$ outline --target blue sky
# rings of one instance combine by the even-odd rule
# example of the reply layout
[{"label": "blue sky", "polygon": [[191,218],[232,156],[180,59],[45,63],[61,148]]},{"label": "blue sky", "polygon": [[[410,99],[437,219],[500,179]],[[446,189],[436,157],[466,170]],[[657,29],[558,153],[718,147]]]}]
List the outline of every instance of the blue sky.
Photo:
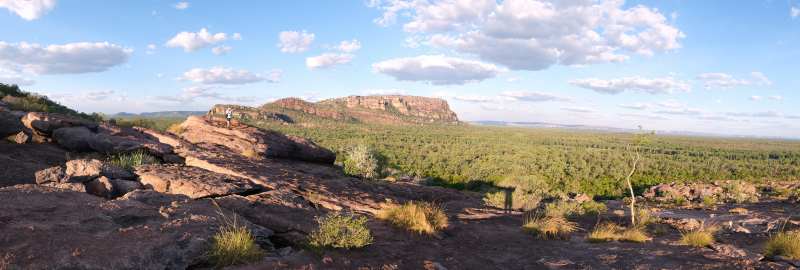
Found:
[{"label": "blue sky", "polygon": [[446,98],[462,120],[496,120],[545,122],[653,129],[740,135],[800,137],[800,122],[798,65],[800,58],[800,1],[721,1],[505,0],[237,1],[224,4],[218,1],[132,1],[0,0],[0,82],[20,84],[24,89],[42,93],[79,110],[109,113],[172,110],[204,110],[216,103],[262,104],[280,97],[297,96],[312,101],[341,96],[395,93]]}]

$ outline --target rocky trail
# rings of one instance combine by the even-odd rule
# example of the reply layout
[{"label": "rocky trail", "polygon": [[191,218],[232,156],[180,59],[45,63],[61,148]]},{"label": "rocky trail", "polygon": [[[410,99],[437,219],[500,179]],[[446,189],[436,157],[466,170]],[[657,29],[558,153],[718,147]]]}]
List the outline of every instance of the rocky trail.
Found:
[{"label": "rocky trail", "polygon": [[[255,236],[257,243],[268,253],[259,261],[229,269],[791,269],[793,262],[766,260],[760,254],[764,240],[777,229],[776,221],[790,219],[787,226],[796,226],[800,206],[781,201],[769,201],[738,206],[747,208],[748,214],[730,214],[728,205],[713,211],[685,209],[665,209],[656,212],[663,220],[664,232],[649,243],[587,243],[586,234],[601,219],[625,221],[622,202],[608,201],[609,212],[597,217],[581,217],[578,231],[568,240],[540,240],[522,231],[523,214],[504,212],[484,205],[480,194],[403,182],[393,183],[370,181],[346,176],[333,163],[336,155],[308,140],[247,126],[224,127],[223,123],[193,115],[181,124],[179,135],[140,128],[121,128],[107,123],[97,124],[56,114],[16,112],[0,107],[1,137],[12,136],[19,140],[0,142],[0,269],[209,269],[206,258],[211,239],[224,222],[224,217],[239,219]],[[332,211],[347,211],[370,217],[368,224],[375,241],[367,247],[349,250],[307,250],[305,237],[316,227],[316,218]],[[449,228],[430,236],[412,233],[373,218],[386,202],[427,201],[442,205],[450,220]],[[690,248],[679,244],[680,229],[693,220],[713,221],[725,225],[716,245],[709,248]],[[106,156],[142,150],[162,162],[128,170],[111,165]]]}]

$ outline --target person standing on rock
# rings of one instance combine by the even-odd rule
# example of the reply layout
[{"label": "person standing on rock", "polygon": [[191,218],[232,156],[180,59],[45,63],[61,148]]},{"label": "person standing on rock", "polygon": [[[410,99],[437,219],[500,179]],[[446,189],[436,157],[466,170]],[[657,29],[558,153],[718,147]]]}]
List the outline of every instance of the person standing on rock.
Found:
[{"label": "person standing on rock", "polygon": [[229,130],[231,127],[231,122],[233,115],[233,110],[230,108],[226,108],[225,112],[226,120],[226,126]]}]

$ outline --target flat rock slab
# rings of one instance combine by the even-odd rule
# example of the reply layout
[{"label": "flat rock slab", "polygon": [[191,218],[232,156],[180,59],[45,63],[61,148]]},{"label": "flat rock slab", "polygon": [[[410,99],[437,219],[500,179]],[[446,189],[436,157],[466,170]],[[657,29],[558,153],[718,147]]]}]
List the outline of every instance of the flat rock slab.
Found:
[{"label": "flat rock slab", "polygon": [[[219,213],[219,209],[208,200],[192,200],[185,196],[159,193],[151,190],[140,190],[132,192],[118,199],[110,201],[84,193],[33,185],[18,185],[12,187],[0,188],[0,258],[11,258],[5,262],[12,269],[185,269],[203,262],[214,235],[224,222]],[[260,239],[270,236],[272,232],[259,226],[254,225],[233,213],[225,211],[227,218],[235,217],[251,230]]]},{"label": "flat rock slab", "polygon": [[146,187],[164,193],[185,195],[193,198],[216,197],[235,194],[243,194],[261,190],[262,187],[254,184],[245,178],[212,172],[201,168],[176,165],[148,165],[137,167],[136,172],[140,178],[140,182]]}]

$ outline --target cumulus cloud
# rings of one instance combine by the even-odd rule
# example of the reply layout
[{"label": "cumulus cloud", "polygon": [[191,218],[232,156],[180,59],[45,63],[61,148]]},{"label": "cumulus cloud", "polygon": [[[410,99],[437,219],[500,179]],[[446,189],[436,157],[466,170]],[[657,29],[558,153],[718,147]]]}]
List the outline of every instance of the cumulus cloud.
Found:
[{"label": "cumulus cloud", "polygon": [[155,44],[148,44],[146,47],[145,53],[149,55],[155,54],[157,49],[157,45]]},{"label": "cumulus cloud", "polygon": [[501,64],[513,69],[526,70],[541,70],[557,64],[576,65],[626,61],[632,54],[646,55],[675,50],[681,47],[680,40],[686,36],[678,29],[657,9],[638,4],[626,9],[624,1],[611,0],[589,1],[521,0],[492,0],[458,1],[372,0],[368,5],[383,11],[383,15],[374,21],[380,25],[390,25],[396,22],[401,15],[410,19],[403,24],[403,30],[414,36],[424,36],[430,45],[448,48],[464,53],[477,55],[483,60]]},{"label": "cumulus cloud", "polygon": [[361,48],[361,44],[358,40],[354,39],[353,40],[347,41],[341,41],[339,45],[335,48],[338,50],[344,53],[353,53],[357,51]]},{"label": "cumulus cloud", "polygon": [[800,8],[793,6],[790,9],[790,15],[793,19],[798,17],[799,15],[800,17]]},{"label": "cumulus cloud", "polygon": [[222,55],[226,54],[232,50],[233,48],[229,46],[223,45],[221,46],[219,46],[212,48],[212,53],[216,55]]},{"label": "cumulus cloud", "polygon": [[0,83],[16,85],[25,86],[32,85],[36,82],[29,78],[28,78],[16,71],[7,69],[0,66]]},{"label": "cumulus cloud", "polygon": [[772,82],[767,76],[760,72],[756,71],[752,72],[751,71],[751,75],[755,84],[764,85],[772,85]]},{"label": "cumulus cloud", "polygon": [[372,65],[374,71],[391,76],[400,81],[422,81],[437,85],[459,84],[463,84],[471,82],[476,82],[495,77],[504,70],[494,65],[472,60],[468,60],[440,55],[421,55],[421,56],[402,58],[396,58],[376,63]]},{"label": "cumulus cloud", "polygon": [[273,82],[279,82],[281,74],[281,71],[275,70],[265,75],[257,74],[243,69],[239,70],[223,67],[214,67],[209,69],[195,68],[185,72],[179,79],[202,84],[246,84],[264,81]]},{"label": "cumulus cloud", "polygon": [[282,52],[287,53],[299,53],[307,51],[309,47],[313,42],[316,36],[312,33],[307,33],[305,30],[301,32],[293,31],[283,31],[279,33],[279,41],[278,46]]},{"label": "cumulus cloud", "polygon": [[325,69],[333,67],[337,65],[350,63],[354,57],[352,54],[342,54],[326,53],[318,56],[310,57],[306,58],[305,62],[308,69],[312,70],[321,69]]},{"label": "cumulus cloud", "polygon": [[166,43],[166,46],[172,48],[182,48],[186,52],[192,52],[212,45],[227,40],[227,34],[222,32],[213,34],[209,32],[206,28],[202,28],[199,32],[181,32],[177,34]]},{"label": "cumulus cloud", "polygon": [[772,95],[767,97],[768,98],[775,101],[781,101],[783,100],[783,96],[777,95]]},{"label": "cumulus cloud", "polygon": [[172,6],[176,9],[180,10],[184,10],[188,8],[189,8],[190,4],[187,2],[179,2]]},{"label": "cumulus cloud", "polygon": [[[729,74],[725,73],[717,72],[712,73],[703,73],[698,75],[697,79],[701,81],[706,89],[725,89],[742,86],[750,85],[751,81],[744,79],[739,79]],[[767,82],[771,83],[764,75],[759,72],[754,72],[750,74],[757,79],[766,79]]]},{"label": "cumulus cloud", "polygon": [[15,13],[22,18],[29,21],[34,20],[39,18],[54,8],[56,4],[56,0],[0,0],[0,8],[6,8],[11,12]]},{"label": "cumulus cloud", "polygon": [[603,79],[592,78],[572,80],[569,83],[576,86],[596,91],[597,92],[607,94],[618,94],[625,91],[640,92],[651,94],[670,94],[676,92],[687,92],[691,91],[691,86],[687,83],[670,77],[658,78],[645,78],[636,76],[634,77],[627,77],[616,79],[611,79],[607,80]]},{"label": "cumulus cloud", "polygon": [[751,96],[749,99],[752,101],[760,101],[764,98],[762,96],[754,95],[755,96]]},{"label": "cumulus cloud", "polygon": [[8,43],[0,41],[0,67],[10,70],[20,70],[28,73],[39,74],[72,74],[98,72],[104,71],[126,62],[134,50],[106,42],[89,43],[84,42],[42,46],[34,43]]}]

